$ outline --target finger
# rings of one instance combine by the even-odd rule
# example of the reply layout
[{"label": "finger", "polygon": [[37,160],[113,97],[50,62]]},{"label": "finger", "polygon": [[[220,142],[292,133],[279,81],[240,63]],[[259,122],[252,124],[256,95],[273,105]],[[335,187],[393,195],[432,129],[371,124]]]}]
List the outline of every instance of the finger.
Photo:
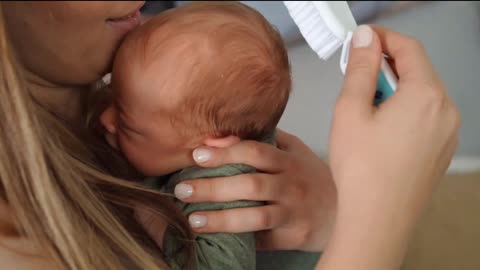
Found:
[{"label": "finger", "polygon": [[229,233],[234,233],[251,232],[271,229],[280,226],[286,222],[288,218],[288,211],[284,208],[278,205],[267,205],[258,207],[238,208],[220,211],[196,212],[189,216],[189,221],[192,227],[196,232],[203,233],[216,233],[220,232]]},{"label": "finger", "polygon": [[394,59],[395,69],[397,72],[400,80],[410,80],[415,79],[424,80],[427,78],[435,78],[435,71],[421,43],[414,39],[393,31],[377,26],[372,26],[373,30],[377,33],[381,44],[382,50],[387,54]]},{"label": "finger", "polygon": [[272,145],[254,141],[242,141],[226,148],[220,148],[202,147],[198,148],[193,151],[193,158],[199,166],[206,167],[216,167],[228,164],[244,164],[249,165],[261,171],[272,173],[281,172],[289,160],[289,156],[283,151]]},{"label": "finger", "polygon": [[255,173],[250,174],[242,174],[233,176],[203,179],[198,179],[185,181],[179,184],[175,188],[175,196],[179,199],[185,202],[226,202],[242,200],[259,201],[271,201],[280,196],[283,192],[283,186],[278,178],[269,174]]},{"label": "finger", "polygon": [[276,139],[277,145],[280,149],[287,151],[292,150],[290,149],[294,148],[294,145],[298,143],[299,139],[295,136],[280,129],[277,129],[277,135]]},{"label": "finger", "polygon": [[344,104],[348,107],[348,111],[357,115],[362,114],[371,113],[373,109],[373,103],[382,55],[379,41],[377,36],[369,26],[362,25],[358,27],[353,36],[349,55],[349,59],[346,71],[344,84],[337,104]]}]

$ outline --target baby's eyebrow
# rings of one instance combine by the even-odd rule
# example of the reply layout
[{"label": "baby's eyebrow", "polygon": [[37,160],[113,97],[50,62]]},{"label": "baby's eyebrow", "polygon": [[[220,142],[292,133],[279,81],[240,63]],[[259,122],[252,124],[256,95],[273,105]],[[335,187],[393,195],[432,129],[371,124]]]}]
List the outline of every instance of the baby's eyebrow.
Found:
[{"label": "baby's eyebrow", "polygon": [[128,124],[127,118],[128,118],[124,110],[121,105],[117,102],[115,102],[115,106],[117,107],[119,120],[120,120],[119,122],[120,126],[131,132],[139,135],[143,135],[143,133],[142,131],[132,127]]},{"label": "baby's eyebrow", "polygon": [[120,123],[121,121],[120,125],[125,129],[130,132],[134,133],[138,135],[142,135],[144,134],[140,131],[134,128],[133,128],[127,124],[127,121],[125,121],[124,116],[123,118],[121,114],[120,117]]}]

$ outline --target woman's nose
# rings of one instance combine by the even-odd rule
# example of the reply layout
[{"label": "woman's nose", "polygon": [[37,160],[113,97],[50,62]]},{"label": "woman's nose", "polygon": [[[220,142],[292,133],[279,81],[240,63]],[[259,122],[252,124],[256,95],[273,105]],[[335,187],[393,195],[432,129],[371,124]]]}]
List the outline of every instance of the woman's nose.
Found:
[{"label": "woman's nose", "polygon": [[115,134],[116,132],[116,126],[115,111],[113,107],[111,106],[110,106],[101,114],[100,118],[100,122],[107,132],[111,134]]}]

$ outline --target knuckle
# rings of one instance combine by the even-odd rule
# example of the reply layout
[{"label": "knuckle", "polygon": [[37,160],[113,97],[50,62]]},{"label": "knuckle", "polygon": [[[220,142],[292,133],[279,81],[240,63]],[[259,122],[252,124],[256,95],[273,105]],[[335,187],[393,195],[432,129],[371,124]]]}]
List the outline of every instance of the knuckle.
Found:
[{"label": "knuckle", "polygon": [[409,49],[417,51],[425,51],[425,49],[423,43],[417,39],[410,37],[406,37],[406,43]]},{"label": "knuckle", "polygon": [[[282,164],[282,167],[286,173],[286,175],[282,178],[286,181],[282,181],[285,183],[289,183],[292,176],[300,172],[302,172],[304,164],[297,161],[297,158],[293,157],[292,158]],[[286,177],[289,179],[284,179]]]},{"label": "knuckle", "polygon": [[280,149],[285,150],[290,152],[290,151],[295,149],[298,148],[298,145],[302,144],[302,140],[295,135],[291,134],[285,134],[285,139],[280,144],[277,140],[278,145],[277,145]]},{"label": "knuckle", "polygon": [[293,236],[290,240],[289,248],[296,249],[300,249],[304,244],[304,240],[297,236],[301,234],[297,233],[294,238]]},{"label": "knuckle", "polygon": [[295,242],[291,243],[293,247],[294,248],[300,248],[306,245],[310,241],[312,234],[312,230],[309,226],[303,225],[305,226],[300,227],[297,231],[294,239],[291,239]]},{"label": "knuckle", "polygon": [[430,85],[427,86],[427,90],[426,92],[428,100],[432,103],[437,105],[442,104],[444,104],[446,100],[446,95],[435,86],[430,84]]},{"label": "knuckle", "polygon": [[270,197],[272,201],[279,201],[287,195],[285,194],[289,191],[289,186],[291,186],[287,183],[290,182],[290,178],[285,176],[283,176],[268,182],[268,188],[266,183],[266,190],[269,192],[268,197],[269,199]]},{"label": "knuckle", "polygon": [[290,136],[290,140],[293,142],[291,143],[298,144],[302,142],[300,138],[297,136],[293,134],[288,135]]},{"label": "knuckle", "polygon": [[432,83],[425,82],[425,86],[423,90],[422,89],[422,94],[421,94],[423,102],[426,106],[432,113],[436,113],[441,110],[447,102],[447,98],[444,92],[439,89],[440,88]]},{"label": "knuckle", "polygon": [[218,201],[216,200],[220,199],[219,194],[220,194],[218,185],[217,181],[216,181],[212,179],[206,179],[204,182],[206,186],[206,194],[203,194],[211,200],[214,201]]},{"label": "knuckle", "polygon": [[258,216],[257,219],[258,226],[261,228],[265,228],[266,229],[272,228],[273,224],[273,217],[270,211],[261,211]]},{"label": "knuckle", "polygon": [[213,150],[213,154],[211,160],[205,162],[205,164],[211,165],[208,167],[216,167],[222,165],[227,164],[231,162],[231,160],[235,160],[236,156],[236,152],[234,151],[232,147],[228,148],[223,148],[225,149],[219,148]]},{"label": "knuckle", "polygon": [[261,149],[257,143],[250,141],[248,143],[247,141],[245,145],[246,149],[246,155],[248,159],[252,159],[254,160],[262,157],[263,154],[262,153]]},{"label": "knuckle", "polygon": [[246,183],[247,189],[249,194],[261,194],[265,192],[266,190],[265,184],[264,181],[261,180],[258,174],[249,174]]},{"label": "knuckle", "polygon": [[302,201],[305,197],[306,199],[307,192],[306,188],[302,185],[297,184],[290,187],[288,192],[290,197],[293,201]]},{"label": "knuckle", "polygon": [[227,228],[232,225],[229,224],[229,219],[225,218],[225,216],[220,213],[214,212],[208,213],[210,212],[196,212],[193,214],[199,214],[207,217],[208,222],[207,223],[205,228],[203,228],[203,229],[211,231],[221,231],[223,227],[224,228]]},{"label": "knuckle", "polygon": [[454,131],[457,131],[461,126],[462,118],[461,120],[461,115],[458,109],[455,105],[452,104],[451,106],[450,113],[451,124],[453,128]]},{"label": "knuckle", "polygon": [[363,57],[355,59],[354,60],[353,58],[351,63],[349,63],[350,72],[353,73],[370,74],[374,72],[373,70],[374,70],[372,63],[376,62],[375,61],[373,54],[372,56],[364,55]]},{"label": "knuckle", "polygon": [[312,229],[309,227],[305,227],[305,228],[301,230],[298,237],[301,245],[303,245],[307,243],[311,237],[312,233]]}]

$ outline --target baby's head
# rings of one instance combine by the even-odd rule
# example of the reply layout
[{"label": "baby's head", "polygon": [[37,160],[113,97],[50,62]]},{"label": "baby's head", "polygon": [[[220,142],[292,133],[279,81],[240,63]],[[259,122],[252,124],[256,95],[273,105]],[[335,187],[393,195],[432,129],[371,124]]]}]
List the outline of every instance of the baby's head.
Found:
[{"label": "baby's head", "polygon": [[242,4],[217,2],[213,3],[194,3],[167,11],[152,19],[129,35],[122,45],[115,59],[112,75],[113,102],[101,116],[101,121],[106,130],[109,142],[119,147],[134,166],[146,175],[163,175],[194,164],[191,156],[192,150],[199,146],[226,147],[244,139],[258,140],[273,133],[287,103],[291,88],[290,69],[286,49],[278,32],[256,11]]}]

